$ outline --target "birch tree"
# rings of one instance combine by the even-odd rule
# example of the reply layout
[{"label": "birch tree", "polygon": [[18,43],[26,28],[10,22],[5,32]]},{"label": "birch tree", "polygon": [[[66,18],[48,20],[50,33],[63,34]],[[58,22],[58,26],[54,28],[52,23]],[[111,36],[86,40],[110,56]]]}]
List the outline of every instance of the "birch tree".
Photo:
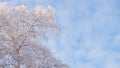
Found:
[{"label": "birch tree", "polygon": [[56,59],[56,58],[52,56],[52,54],[49,49],[44,46],[43,46],[38,42],[38,38],[45,39],[47,39],[47,35],[49,31],[52,31],[59,32],[59,28],[57,26],[55,22],[55,16],[54,18],[55,10],[49,6],[47,7],[49,8],[44,8],[40,6],[37,6],[35,9],[31,10],[27,10],[25,6],[23,5],[18,6],[10,8],[11,7],[8,7],[6,3],[0,3],[0,68],[68,68],[68,66],[67,65],[62,63],[61,61]]}]

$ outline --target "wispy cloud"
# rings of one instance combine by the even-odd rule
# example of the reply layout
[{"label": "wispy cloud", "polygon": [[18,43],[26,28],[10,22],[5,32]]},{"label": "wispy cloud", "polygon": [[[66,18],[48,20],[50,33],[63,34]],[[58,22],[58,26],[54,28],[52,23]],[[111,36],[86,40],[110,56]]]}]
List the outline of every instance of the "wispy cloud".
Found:
[{"label": "wispy cloud", "polygon": [[56,20],[62,31],[62,33],[58,36],[51,36],[50,34],[50,38],[47,44],[48,46],[58,58],[69,64],[71,68],[119,68],[120,66],[120,42],[119,44],[120,36],[120,13],[119,0],[58,0],[50,1],[52,0],[45,0],[41,2],[41,0],[20,0],[20,2],[19,2],[16,0],[14,2],[11,0],[3,0],[7,2],[11,5],[24,4],[28,6],[30,8],[32,8],[37,5],[43,5],[45,6],[49,4],[56,8],[56,16],[57,20]]},{"label": "wispy cloud", "polygon": [[[58,55],[61,56],[61,52],[64,56],[62,56],[63,61],[64,61],[70,64],[71,67],[73,68],[107,68],[109,65],[113,65],[116,64],[116,66],[115,66],[116,68],[120,66],[118,64],[120,64],[119,62],[116,61],[116,57],[117,59],[120,59],[119,57],[116,56],[120,56],[118,55],[120,53],[119,51],[120,49],[120,43],[116,41],[116,39],[119,40],[119,36],[116,35],[119,35],[120,32],[119,28],[120,29],[119,25],[120,25],[119,21],[118,16],[120,13],[118,12],[118,9],[115,8],[116,2],[114,0],[98,0],[98,1],[95,1],[95,0],[89,1],[89,0],[79,0],[78,2],[77,0],[74,1],[70,0],[69,2],[68,1],[60,1],[60,2],[63,2],[61,4],[59,4],[59,1],[58,4],[56,8],[58,12],[57,12],[57,16],[58,18],[57,19],[61,26],[63,33],[60,37],[59,39],[57,39],[57,42],[58,42],[58,47],[56,47],[57,48],[57,50],[60,50],[61,51],[55,52],[57,56]],[[59,49],[59,46],[62,46],[62,49],[61,50]],[[66,59],[69,59],[69,60],[66,60]],[[117,46],[115,46],[117,44]],[[53,40],[56,41],[56,40]],[[59,54],[58,53],[59,52]]]}]

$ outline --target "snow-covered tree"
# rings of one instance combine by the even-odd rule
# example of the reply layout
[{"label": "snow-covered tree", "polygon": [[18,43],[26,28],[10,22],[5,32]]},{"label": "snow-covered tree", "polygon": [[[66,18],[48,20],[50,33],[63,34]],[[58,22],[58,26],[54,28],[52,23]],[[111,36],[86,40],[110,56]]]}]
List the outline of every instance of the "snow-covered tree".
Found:
[{"label": "snow-covered tree", "polygon": [[0,3],[0,68],[70,68],[65,64],[64,64],[59,60],[52,56],[52,54],[49,49],[48,49],[44,46],[42,46],[38,40],[38,38],[45,39],[47,39],[47,36],[46,36],[49,31],[52,31],[59,32],[59,28],[56,26],[54,14],[55,13],[54,9],[49,6],[47,7],[49,8],[44,8],[40,6],[39,6],[32,10],[27,10],[25,6],[23,5],[18,6],[10,8],[11,7],[8,7],[6,3]]}]

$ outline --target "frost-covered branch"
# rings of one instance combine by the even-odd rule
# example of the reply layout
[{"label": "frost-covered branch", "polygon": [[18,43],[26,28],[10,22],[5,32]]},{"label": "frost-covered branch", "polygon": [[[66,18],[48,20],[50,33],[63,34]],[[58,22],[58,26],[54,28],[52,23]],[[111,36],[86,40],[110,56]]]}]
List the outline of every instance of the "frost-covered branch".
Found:
[{"label": "frost-covered branch", "polygon": [[55,22],[55,16],[54,18],[55,10],[49,6],[48,8],[44,8],[40,6],[37,6],[35,9],[31,10],[25,9],[27,8],[23,5],[17,6],[12,8],[8,7],[6,3],[0,3],[0,68],[20,68],[24,67],[25,68],[68,68],[68,66],[60,61],[53,57],[51,52],[50,51],[50,50],[43,46],[39,44],[37,37],[38,39],[38,37],[42,39],[46,39],[47,37],[48,32],[51,31],[59,32],[59,28],[57,26]]}]

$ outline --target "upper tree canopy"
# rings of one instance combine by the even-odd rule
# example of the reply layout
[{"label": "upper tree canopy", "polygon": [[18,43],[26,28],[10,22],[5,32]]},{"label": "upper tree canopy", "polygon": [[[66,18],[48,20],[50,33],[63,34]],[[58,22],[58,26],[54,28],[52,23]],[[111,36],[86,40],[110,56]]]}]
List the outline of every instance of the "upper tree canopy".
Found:
[{"label": "upper tree canopy", "polygon": [[3,68],[67,68],[69,67],[53,57],[52,56],[51,52],[47,48],[40,45],[37,40],[37,37],[41,37],[41,39],[47,39],[46,35],[49,31],[53,30],[54,31],[59,32],[59,30],[57,26],[56,26],[54,14],[55,12],[55,10],[49,6],[47,7],[49,8],[44,8],[40,6],[39,6],[32,10],[27,10],[25,6],[24,5],[13,7],[15,8],[11,8],[6,5],[6,3],[0,3],[0,67]]}]

